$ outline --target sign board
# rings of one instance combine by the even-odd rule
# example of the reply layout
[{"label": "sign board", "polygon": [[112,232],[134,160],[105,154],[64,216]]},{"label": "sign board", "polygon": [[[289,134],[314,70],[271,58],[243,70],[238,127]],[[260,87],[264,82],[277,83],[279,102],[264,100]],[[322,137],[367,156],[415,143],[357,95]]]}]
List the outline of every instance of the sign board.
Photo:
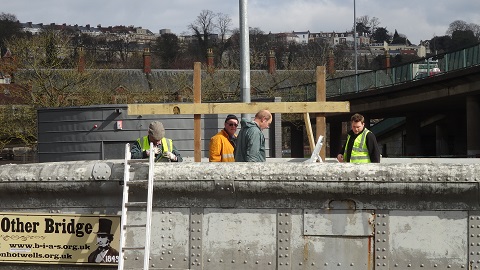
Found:
[{"label": "sign board", "polygon": [[27,263],[89,264],[91,263],[109,265],[118,263],[118,256],[120,233],[120,216],[42,214],[34,213],[0,213],[0,262]]}]

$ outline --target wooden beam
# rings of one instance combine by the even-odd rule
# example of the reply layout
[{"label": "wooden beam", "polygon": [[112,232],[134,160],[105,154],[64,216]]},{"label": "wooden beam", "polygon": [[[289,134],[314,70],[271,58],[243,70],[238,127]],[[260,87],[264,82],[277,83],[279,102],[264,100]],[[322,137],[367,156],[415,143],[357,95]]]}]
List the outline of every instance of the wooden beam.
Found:
[{"label": "wooden beam", "polygon": [[315,146],[315,142],[312,128],[311,124],[310,117],[309,113],[304,113],[304,118],[307,135],[307,136],[312,153]]},{"label": "wooden beam", "polygon": [[[326,102],[326,70],[325,66],[318,66],[316,69],[316,102]],[[324,139],[326,139],[326,118],[324,113],[316,116],[316,137],[318,141],[319,136],[323,136]],[[326,157],[326,142],[324,147],[322,147],[319,154],[324,161]],[[311,148],[311,149],[313,153],[313,148]]]},{"label": "wooden beam", "polygon": [[266,109],[273,113],[319,113],[350,112],[350,103],[347,101],[340,101],[336,102],[263,102],[241,103],[176,103],[154,104],[128,104],[128,115],[153,115],[158,114],[162,115],[185,114],[224,114],[247,113],[256,113],[262,109]]}]

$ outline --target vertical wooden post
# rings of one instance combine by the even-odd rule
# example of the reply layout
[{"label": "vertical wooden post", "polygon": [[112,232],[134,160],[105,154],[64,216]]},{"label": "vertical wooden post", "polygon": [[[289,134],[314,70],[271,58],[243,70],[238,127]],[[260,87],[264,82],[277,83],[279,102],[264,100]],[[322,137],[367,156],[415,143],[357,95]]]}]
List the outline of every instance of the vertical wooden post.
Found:
[{"label": "vertical wooden post", "polygon": [[[202,151],[201,144],[201,114],[194,114],[194,162],[201,162],[201,149]],[[201,62],[194,62],[194,74],[193,83],[194,97],[193,99],[194,103],[201,103]]]},{"label": "vertical wooden post", "polygon": [[[318,66],[316,69],[316,102],[320,101],[326,102],[326,71],[325,66]],[[316,121],[316,141],[321,134],[325,139],[325,144],[324,142],[325,147],[321,147],[320,156],[325,161],[326,153],[326,122],[325,113],[320,113],[322,114],[317,114]]]}]

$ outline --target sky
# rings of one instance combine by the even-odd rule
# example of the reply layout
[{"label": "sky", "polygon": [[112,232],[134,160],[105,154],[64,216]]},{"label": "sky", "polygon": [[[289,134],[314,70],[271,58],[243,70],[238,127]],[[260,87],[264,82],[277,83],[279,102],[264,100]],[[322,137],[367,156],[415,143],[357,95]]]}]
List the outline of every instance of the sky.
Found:
[{"label": "sky", "polygon": [[[352,30],[354,21],[354,9],[357,18],[365,15],[378,18],[379,27],[384,27],[392,34],[397,30],[399,34],[403,34],[414,44],[418,44],[422,40],[429,40],[435,36],[444,36],[451,22],[459,20],[480,25],[480,0],[404,0],[400,1],[388,0],[245,0],[247,4],[247,22],[249,27],[258,28],[266,33],[273,33],[297,31],[324,32],[343,32]],[[240,0],[144,0],[140,1],[122,0],[45,0],[38,1],[25,0],[4,1],[0,6],[0,13],[9,13],[15,15],[20,22],[27,22],[48,24],[52,23],[84,26],[88,24],[95,27],[100,24],[104,27],[119,25],[141,27],[156,33],[161,29],[169,29],[176,34],[189,34],[188,25],[194,22],[203,9],[228,15],[232,20],[232,28],[239,28],[239,12]]]}]

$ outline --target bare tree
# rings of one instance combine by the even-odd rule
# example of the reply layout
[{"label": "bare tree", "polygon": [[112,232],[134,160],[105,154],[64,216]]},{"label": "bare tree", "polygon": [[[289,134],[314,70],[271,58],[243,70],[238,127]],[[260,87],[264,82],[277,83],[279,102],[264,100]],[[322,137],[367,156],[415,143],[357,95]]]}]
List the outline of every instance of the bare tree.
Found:
[{"label": "bare tree", "polygon": [[226,41],[226,37],[229,31],[230,32],[231,30],[232,20],[229,15],[221,13],[219,13],[216,15],[217,21],[216,28],[218,29],[220,38],[220,42],[223,43]]},{"label": "bare tree", "polygon": [[215,21],[217,15],[210,10],[202,10],[202,12],[198,15],[196,20],[187,27],[193,32],[193,33],[197,41],[200,48],[201,58],[205,59],[207,55],[207,48],[211,45],[210,36],[213,32],[216,26]]},{"label": "bare tree", "polygon": [[447,28],[446,34],[451,36],[453,32],[458,31],[456,30],[463,31],[470,30],[469,27],[469,26],[465,21],[461,20],[456,20],[451,23],[450,24],[448,30]]},{"label": "bare tree", "polygon": [[378,18],[376,17],[372,17],[369,21],[368,25],[366,26],[369,26],[372,32],[373,32],[377,29],[380,24],[380,22]]},{"label": "bare tree", "polygon": [[469,29],[473,32],[476,38],[480,40],[480,25],[472,23],[469,24]]},{"label": "bare tree", "polygon": [[374,33],[380,24],[380,22],[378,18],[376,17],[371,17],[371,19],[368,15],[364,15],[362,16],[357,18],[356,21],[357,24],[364,24],[362,25],[369,29],[369,34]]},{"label": "bare tree", "polygon": [[24,102],[36,108],[43,107],[55,107],[70,106],[73,100],[78,100],[86,91],[90,91],[92,82],[95,77],[95,73],[85,69],[82,73],[76,69],[78,61],[76,56],[69,44],[69,38],[60,32],[48,30],[41,34],[30,37],[18,38],[12,39],[7,43],[18,64],[19,73],[15,76],[21,87],[14,94]]}]

